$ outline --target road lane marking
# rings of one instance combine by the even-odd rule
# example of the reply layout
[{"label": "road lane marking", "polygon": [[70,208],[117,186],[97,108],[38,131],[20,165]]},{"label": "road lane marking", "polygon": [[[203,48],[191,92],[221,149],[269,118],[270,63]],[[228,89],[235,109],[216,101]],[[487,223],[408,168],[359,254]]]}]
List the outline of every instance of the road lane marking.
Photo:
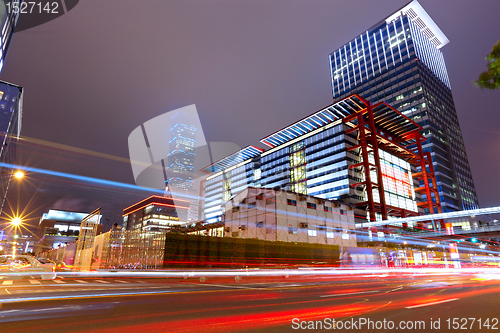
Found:
[{"label": "road lane marking", "polygon": [[406,307],[404,308],[408,309],[417,308],[421,307],[434,305],[449,302],[459,300],[459,298],[452,298],[454,299],[450,299],[439,301],[422,304]]},{"label": "road lane marking", "polygon": [[266,290],[263,288],[256,288],[241,286],[227,285],[223,285],[207,283],[208,284],[198,284],[196,285],[209,286],[214,286],[228,288],[245,289]]},{"label": "road lane marking", "polygon": [[379,290],[375,290],[373,291],[366,291],[362,292],[346,293],[341,294],[327,295],[323,295],[319,297],[336,297],[348,295],[362,294],[371,293],[379,292]]},{"label": "road lane marking", "polygon": [[146,283],[148,282],[136,280],[137,283]]},{"label": "road lane marking", "polygon": [[95,280],[95,282],[104,283],[111,283],[109,281],[99,280]]},{"label": "road lane marking", "polygon": [[41,284],[40,281],[36,280],[34,280],[30,279],[29,282],[33,285],[40,285]]},{"label": "road lane marking", "polygon": [[2,285],[12,285],[13,283],[13,281],[11,280],[6,280],[4,281],[3,281]]},{"label": "road lane marking", "polygon": [[60,284],[64,284],[67,283],[61,280],[58,280],[54,279],[53,282]]},{"label": "road lane marking", "polygon": [[76,282],[83,283],[87,284],[88,282],[89,281],[79,280],[73,280]]},{"label": "road lane marking", "polygon": [[123,283],[130,283],[127,281],[119,280],[115,280],[116,282]]}]

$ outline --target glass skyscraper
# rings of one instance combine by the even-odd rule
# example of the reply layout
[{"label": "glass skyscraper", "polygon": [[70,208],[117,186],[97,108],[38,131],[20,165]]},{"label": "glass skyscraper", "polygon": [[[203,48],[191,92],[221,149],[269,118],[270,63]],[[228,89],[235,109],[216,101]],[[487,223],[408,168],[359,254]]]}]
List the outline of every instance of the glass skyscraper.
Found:
[{"label": "glass skyscraper", "polygon": [[178,111],[171,119],[173,125],[170,129],[170,140],[168,144],[169,153],[163,161],[165,168],[165,183],[167,193],[174,191],[185,196],[183,199],[191,201],[189,210],[179,210],[179,218],[183,221],[198,221],[198,216],[199,202],[197,189],[193,188],[194,169],[196,153],[195,153],[197,130],[194,119],[189,115]]},{"label": "glass skyscraper", "polygon": [[166,160],[166,164],[167,176],[166,185],[170,187],[175,187],[185,191],[193,189],[193,176],[195,155],[196,133],[196,128],[190,124],[189,119],[177,119],[181,115],[178,113],[171,119],[175,124],[170,130],[169,154]]},{"label": "glass skyscraper", "polygon": [[413,1],[392,15],[361,34],[329,55],[333,96],[335,100],[340,100],[354,93],[374,103],[384,101],[423,127],[422,133],[427,140],[423,144],[423,151],[431,153],[443,212],[478,208],[478,202],[453,99],[443,55],[439,49],[449,42],[447,38],[417,1]]},{"label": "glass skyscraper", "polygon": [[[21,128],[22,112],[23,88],[6,82],[0,81],[0,125],[2,145],[0,149],[0,173],[5,173],[0,178],[1,199],[0,215],[5,203],[7,191],[11,180],[11,175],[7,174],[13,170],[9,165],[15,162],[16,143],[19,138]],[[0,72],[2,70],[15,28],[18,22],[20,13],[6,10],[11,9],[16,5],[19,7],[22,1],[18,0],[8,0],[6,1],[0,1],[0,14],[1,20],[0,43]]]},{"label": "glass skyscraper", "polygon": [[1,198],[0,215],[4,207],[8,188],[12,177],[11,173],[13,170],[11,165],[15,163],[16,151],[16,144],[19,138],[21,130],[22,120],[23,88],[15,85],[0,81],[0,133],[1,137],[0,158],[0,178]]},{"label": "glass skyscraper", "polygon": [[[14,7],[19,8],[22,1],[18,0],[8,0],[6,1],[0,1],[0,14],[1,20],[0,43],[0,71],[2,70],[7,52],[11,41],[14,30],[18,22],[20,14],[18,9],[17,14],[12,10]],[[9,6],[6,5],[10,2]],[[10,11],[7,10],[10,9]]]}]

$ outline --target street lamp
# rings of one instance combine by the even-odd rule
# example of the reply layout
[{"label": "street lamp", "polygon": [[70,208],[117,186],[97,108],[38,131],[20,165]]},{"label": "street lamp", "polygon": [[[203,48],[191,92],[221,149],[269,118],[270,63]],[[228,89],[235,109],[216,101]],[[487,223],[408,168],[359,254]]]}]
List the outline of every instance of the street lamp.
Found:
[{"label": "street lamp", "polygon": [[17,242],[16,241],[18,237],[17,234],[17,228],[19,228],[22,224],[22,220],[20,217],[16,217],[12,219],[10,223],[14,228],[14,236],[13,249],[12,256],[14,259],[16,252],[16,246]]},{"label": "street lamp", "polygon": [[[15,173],[13,170],[5,172],[0,172],[0,176],[5,175],[10,175],[11,177],[13,176],[18,179],[20,179],[24,177],[24,172],[23,172],[20,170],[15,171]],[[0,207],[0,216],[2,212],[2,207]],[[10,183],[11,178],[10,177],[8,183]]]},{"label": "street lamp", "polygon": [[14,218],[11,222],[11,225],[14,225],[12,226],[17,227],[21,225],[22,224],[22,220],[18,217]]},{"label": "street lamp", "polygon": [[[5,172],[0,172],[0,176],[5,175],[10,175],[11,177],[13,176],[18,179],[20,179],[24,177],[24,172],[23,172],[20,170],[18,170],[14,172],[12,170],[10,171]],[[2,209],[0,206],[0,214],[2,213]],[[9,184],[11,178],[9,178]],[[21,223],[17,224],[18,225]]]},{"label": "street lamp", "polygon": [[0,175],[13,175],[15,178],[20,179],[24,177],[24,172],[20,170],[18,170],[14,172],[13,171],[1,172],[0,171]]}]

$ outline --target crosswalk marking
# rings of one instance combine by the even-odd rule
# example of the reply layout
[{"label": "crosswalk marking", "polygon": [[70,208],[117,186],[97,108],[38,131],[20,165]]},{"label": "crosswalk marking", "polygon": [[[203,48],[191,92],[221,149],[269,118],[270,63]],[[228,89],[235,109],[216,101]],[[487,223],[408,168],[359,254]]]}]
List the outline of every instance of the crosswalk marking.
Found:
[{"label": "crosswalk marking", "polygon": [[[56,279],[50,280],[54,282],[47,282],[34,279],[28,279],[30,285],[34,285],[38,286],[45,285],[52,283],[59,284],[65,284],[73,282],[80,283],[80,284],[97,283],[107,284],[112,283],[117,283],[130,284],[139,283],[144,284],[149,282],[138,280],[99,280],[95,279],[87,280],[68,280],[64,281],[58,278]],[[5,286],[12,286],[14,281],[12,280],[0,280],[0,285]],[[24,284],[20,281],[15,283],[19,283]]]}]

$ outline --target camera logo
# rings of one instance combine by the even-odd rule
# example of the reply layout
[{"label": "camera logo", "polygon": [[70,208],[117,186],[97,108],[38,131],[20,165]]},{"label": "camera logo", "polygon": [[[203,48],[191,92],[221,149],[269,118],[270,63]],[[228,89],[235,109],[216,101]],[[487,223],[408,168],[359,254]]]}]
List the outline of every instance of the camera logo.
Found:
[{"label": "camera logo", "polygon": [[178,216],[181,221],[198,221],[203,218],[199,211],[201,201],[200,192],[201,182],[208,176],[199,170],[241,149],[237,144],[225,142],[207,142],[201,124],[195,104],[168,112],[147,121],[133,130],[129,136],[128,141],[129,152],[134,179],[137,185],[157,189],[164,189],[166,195],[171,196],[176,206],[183,206],[188,200],[190,207],[186,214],[183,210],[177,210]]}]

